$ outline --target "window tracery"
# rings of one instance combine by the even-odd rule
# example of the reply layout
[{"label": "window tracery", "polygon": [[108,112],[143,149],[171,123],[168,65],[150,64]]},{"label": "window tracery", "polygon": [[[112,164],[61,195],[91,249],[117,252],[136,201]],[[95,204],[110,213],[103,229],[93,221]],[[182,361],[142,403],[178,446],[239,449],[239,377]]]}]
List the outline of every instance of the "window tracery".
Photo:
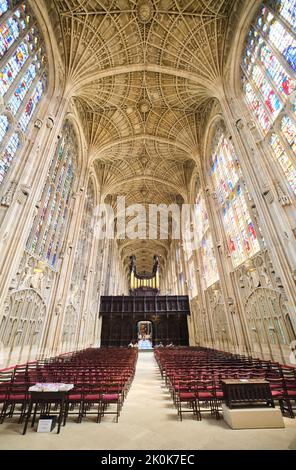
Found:
[{"label": "window tracery", "polygon": [[72,303],[78,312],[82,307],[85,289],[88,276],[88,271],[93,241],[93,225],[94,221],[93,214],[95,203],[95,192],[93,182],[94,181],[90,180],[87,191],[80,231],[75,255],[75,259],[71,281],[71,289],[69,295],[69,303]]},{"label": "window tracery", "polygon": [[295,0],[269,0],[261,7],[254,21],[247,39],[247,43],[242,64],[243,75],[242,79],[245,98],[250,110],[256,121],[264,137],[266,137],[273,150],[273,156],[293,192],[296,194],[296,163],[295,154],[296,150],[295,135],[296,128],[293,113],[282,116],[292,98],[292,94],[295,90],[296,52],[296,39],[295,35],[296,13]]},{"label": "window tracery", "polygon": [[204,197],[200,191],[196,198],[195,209],[195,217],[196,223],[197,241],[198,245],[201,252],[202,264],[202,275],[205,280],[205,287],[207,288],[214,284],[215,282],[219,280],[219,276],[212,237],[210,230],[208,214],[206,209]]},{"label": "window tracery", "polygon": [[217,128],[213,143],[213,151],[211,161],[211,169],[210,173],[221,211],[222,220],[227,240],[228,247],[234,268],[235,268],[260,250],[260,246],[256,230],[248,206],[248,196],[243,182],[239,163],[233,146],[230,140],[226,138],[222,129]]},{"label": "window tracery", "polygon": [[22,143],[21,135],[26,133],[28,126],[37,107],[45,91],[46,85],[46,59],[45,48],[42,36],[39,31],[35,19],[31,14],[26,1],[1,1],[0,6],[0,95],[3,99],[5,109],[12,114],[10,120],[4,112],[0,117],[0,186],[11,168],[14,159]]},{"label": "window tracery", "polygon": [[76,136],[72,125],[67,121],[64,126],[62,132],[62,136],[57,146],[55,154],[52,160],[45,185],[43,191],[38,212],[35,218],[31,232],[27,242],[27,250],[39,258],[43,259],[53,268],[57,268],[57,262],[62,246],[63,238],[69,214],[71,196],[75,174],[75,169],[77,158],[77,150],[78,148]]}]

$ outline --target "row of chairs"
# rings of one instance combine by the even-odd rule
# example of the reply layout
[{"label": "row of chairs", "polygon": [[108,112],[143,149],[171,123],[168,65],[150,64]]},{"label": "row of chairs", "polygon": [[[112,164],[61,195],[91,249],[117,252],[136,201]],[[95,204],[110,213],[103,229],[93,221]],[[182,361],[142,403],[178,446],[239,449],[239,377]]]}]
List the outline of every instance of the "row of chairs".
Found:
[{"label": "row of chairs", "polygon": [[[98,423],[105,414],[115,414],[117,423],[125,399],[134,377],[137,354],[137,350],[121,349],[106,350],[102,349],[88,349],[68,355],[50,358],[46,360],[16,366],[12,369],[0,371],[0,404],[2,408],[0,414],[0,423],[4,423],[4,419],[19,415],[19,423],[28,418],[28,411],[30,407],[30,397],[29,388],[37,383],[66,383],[73,384],[74,388],[67,394],[63,416],[63,424],[65,425],[69,415],[76,415],[79,423],[88,415],[95,415]],[[37,412],[49,414],[54,406],[56,410],[58,403],[54,398],[54,393],[51,401],[36,403],[33,415],[32,425],[33,427]]]},{"label": "row of chairs", "polygon": [[161,373],[170,392],[181,421],[183,413],[192,413],[194,417],[200,420],[204,412],[209,412],[220,420],[221,406],[224,400],[222,385],[223,379],[260,379],[269,380],[273,402],[278,403],[283,414],[295,418],[296,390],[296,371],[294,367],[286,366],[270,361],[265,361],[242,355],[236,355],[226,352],[203,348],[187,347],[189,348],[176,348],[168,350],[155,350],[155,357]]}]

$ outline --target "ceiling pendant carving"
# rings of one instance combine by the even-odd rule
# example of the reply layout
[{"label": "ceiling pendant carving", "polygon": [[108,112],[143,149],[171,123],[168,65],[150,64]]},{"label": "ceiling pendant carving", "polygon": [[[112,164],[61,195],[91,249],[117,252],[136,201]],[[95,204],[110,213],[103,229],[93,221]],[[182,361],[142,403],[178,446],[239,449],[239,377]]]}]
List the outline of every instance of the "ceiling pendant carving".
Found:
[{"label": "ceiling pendant carving", "polygon": [[148,99],[142,99],[139,103],[138,107],[140,112],[143,114],[146,114],[151,108],[151,104]]},{"label": "ceiling pendant carving", "polygon": [[137,5],[137,13],[138,19],[140,22],[145,24],[152,20],[153,12],[153,5],[151,1],[149,0],[142,0],[144,1],[139,1]]}]

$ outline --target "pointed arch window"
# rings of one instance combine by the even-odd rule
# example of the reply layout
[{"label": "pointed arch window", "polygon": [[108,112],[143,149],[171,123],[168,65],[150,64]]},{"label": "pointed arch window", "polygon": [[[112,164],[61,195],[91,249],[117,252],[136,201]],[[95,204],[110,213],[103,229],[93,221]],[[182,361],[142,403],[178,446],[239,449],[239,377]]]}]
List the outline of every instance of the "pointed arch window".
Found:
[{"label": "pointed arch window", "polygon": [[195,216],[197,239],[198,246],[201,254],[202,264],[202,274],[205,281],[205,287],[208,288],[209,287],[219,280],[219,276],[212,237],[210,230],[208,215],[206,208],[204,197],[200,191],[197,197],[195,205]]},{"label": "pointed arch window", "polygon": [[289,146],[294,153],[296,153],[296,126],[292,119],[286,115],[281,121],[281,131],[287,142]]},{"label": "pointed arch window", "polygon": [[88,185],[86,197],[80,231],[76,253],[75,260],[72,277],[72,284],[81,286],[83,284],[83,280],[87,278],[87,269],[91,252],[92,247],[93,235],[93,230],[95,199],[95,192],[93,182],[91,179]]},{"label": "pointed arch window", "polygon": [[277,5],[278,3],[279,13],[283,19],[284,18],[289,24],[294,29],[296,29],[296,4],[295,0],[281,0],[275,4]]},{"label": "pointed arch window", "polygon": [[76,248],[74,265],[71,280],[71,285],[69,293],[68,302],[69,307],[73,303],[77,312],[82,308],[85,292],[86,283],[88,278],[88,272],[93,242],[94,230],[94,218],[95,196],[95,191],[93,182],[91,178],[88,185],[86,197],[77,246]]},{"label": "pointed arch window", "polygon": [[0,143],[2,142],[8,130],[9,126],[9,121],[7,116],[5,115],[0,115]]},{"label": "pointed arch window", "polygon": [[290,187],[296,196],[296,164],[295,157],[292,156],[296,154],[296,129],[295,124],[288,116],[284,116],[280,123],[280,133],[272,133],[269,141],[272,148],[274,157],[280,166],[285,176]]},{"label": "pointed arch window", "polygon": [[4,103],[4,107],[11,116],[7,126],[4,125],[3,114],[0,118],[0,185],[3,183],[11,167],[18,150],[21,146],[23,140],[21,135],[26,133],[28,126],[45,91],[46,85],[46,56],[43,38],[38,29],[36,21],[31,13],[26,1],[0,1],[0,94]]},{"label": "pointed arch window", "polygon": [[296,168],[295,120],[292,110],[283,116],[285,108],[289,108],[292,95],[296,87],[295,75],[296,69],[296,38],[295,34],[296,18],[296,0],[269,0],[261,7],[254,21],[249,34],[242,64],[243,76],[243,90],[248,105],[264,137],[269,133],[267,138],[272,150],[273,156],[292,191],[296,194],[296,182],[295,178]]},{"label": "pointed arch window", "polygon": [[68,121],[63,128],[61,138],[52,161],[40,202],[40,207],[34,221],[32,230],[27,243],[27,250],[39,258],[45,260],[52,268],[56,268],[58,257],[62,247],[63,238],[69,214],[71,194],[74,180],[78,146],[76,136],[73,128]]},{"label": "pointed arch window", "polygon": [[213,152],[211,162],[211,176],[221,210],[222,220],[227,240],[229,251],[231,255],[233,266],[236,267],[255,254],[260,250],[260,246],[254,224],[248,206],[248,196],[242,180],[240,166],[233,146],[230,140],[226,138],[222,129],[217,129],[213,142]]}]

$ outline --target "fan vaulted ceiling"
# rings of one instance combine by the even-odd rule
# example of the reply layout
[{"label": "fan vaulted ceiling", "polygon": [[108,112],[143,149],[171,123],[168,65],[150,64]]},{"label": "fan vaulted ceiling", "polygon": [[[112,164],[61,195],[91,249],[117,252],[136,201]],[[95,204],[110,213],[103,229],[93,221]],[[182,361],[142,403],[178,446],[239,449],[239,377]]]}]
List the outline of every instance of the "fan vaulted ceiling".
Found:
[{"label": "fan vaulted ceiling", "polygon": [[[115,201],[117,195],[125,195],[128,203],[180,203],[188,198],[187,190],[198,150],[201,127],[206,112],[210,109],[223,69],[230,41],[231,19],[240,2],[235,0],[46,0],[65,65],[66,84],[73,90],[74,101],[81,117],[90,148],[90,152],[101,186],[101,193],[109,200]],[[137,254],[137,269],[151,271],[153,253],[161,254],[163,263],[168,252],[169,241],[122,240],[118,242],[123,261],[127,264],[129,255]]]}]

